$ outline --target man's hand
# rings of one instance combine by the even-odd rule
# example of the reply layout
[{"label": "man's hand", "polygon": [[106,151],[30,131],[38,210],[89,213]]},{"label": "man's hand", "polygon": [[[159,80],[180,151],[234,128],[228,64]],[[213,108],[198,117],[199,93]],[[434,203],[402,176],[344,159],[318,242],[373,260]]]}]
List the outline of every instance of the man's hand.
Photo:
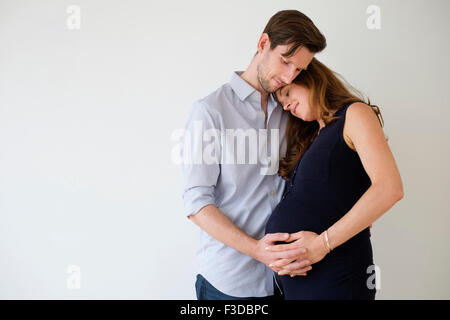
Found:
[{"label": "man's hand", "polygon": [[275,242],[288,240],[292,237],[287,233],[274,233],[265,235],[264,237],[256,242],[256,248],[253,257],[257,260],[263,263],[276,272],[282,271],[282,265],[278,266],[279,261],[296,261],[296,265],[297,267],[295,271],[297,275],[306,275],[306,272],[310,270],[311,261],[302,258],[306,254],[307,250],[301,246],[292,246],[287,249],[279,250],[269,250],[269,248],[284,246],[282,245],[275,245]]},{"label": "man's hand", "polygon": [[306,249],[302,254],[297,256],[291,255],[287,258],[282,258],[271,265],[279,270],[278,275],[291,275],[291,277],[298,275],[305,275],[304,261],[307,260],[311,264],[317,263],[325,257],[328,252],[328,250],[325,245],[321,236],[313,232],[305,231],[301,231],[290,235],[286,242],[292,242],[288,244],[272,245],[268,247],[267,251],[274,253],[279,253],[294,252],[295,250]]}]

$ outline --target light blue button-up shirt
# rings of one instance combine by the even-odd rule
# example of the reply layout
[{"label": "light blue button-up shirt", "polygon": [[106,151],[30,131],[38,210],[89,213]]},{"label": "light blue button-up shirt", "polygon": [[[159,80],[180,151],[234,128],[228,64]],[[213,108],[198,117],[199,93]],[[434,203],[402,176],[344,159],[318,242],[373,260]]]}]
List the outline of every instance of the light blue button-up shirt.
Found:
[{"label": "light blue button-up shirt", "polygon": [[[186,126],[181,148],[184,159],[182,166],[184,178],[184,190],[183,197],[186,216],[195,214],[206,205],[213,204],[219,209],[238,227],[257,240],[264,236],[266,223],[271,213],[280,200],[284,189],[284,181],[277,175],[279,159],[285,156],[286,150],[285,132],[288,116],[270,94],[267,109],[267,126],[264,112],[261,107],[261,94],[239,76],[243,72],[233,72],[231,80],[206,97],[194,103]],[[273,294],[273,271],[258,261],[220,242],[201,229],[200,234],[200,247],[197,253],[198,272],[204,276],[214,287],[228,295],[239,297],[261,297]],[[239,141],[238,135],[248,134]]]}]

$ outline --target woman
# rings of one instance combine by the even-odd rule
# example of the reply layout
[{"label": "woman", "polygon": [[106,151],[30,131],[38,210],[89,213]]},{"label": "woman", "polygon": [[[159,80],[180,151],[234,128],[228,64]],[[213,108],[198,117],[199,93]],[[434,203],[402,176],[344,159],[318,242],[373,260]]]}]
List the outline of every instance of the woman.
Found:
[{"label": "woman", "polygon": [[[376,290],[373,286],[373,260],[369,226],[403,197],[402,181],[394,159],[382,130],[382,119],[378,107],[368,104],[351,92],[337,76],[317,59],[313,59],[307,70],[303,71],[292,83],[274,93],[284,109],[292,114],[286,130],[287,155],[280,163],[279,174],[288,182],[282,199],[267,222],[266,233],[291,233],[285,244],[279,244],[265,248],[270,251],[280,251],[302,247],[306,248],[306,253],[295,260],[280,259],[271,266],[276,270],[286,299],[374,299]],[[300,274],[295,272],[300,269],[300,259],[306,259],[313,263],[309,272]]]}]

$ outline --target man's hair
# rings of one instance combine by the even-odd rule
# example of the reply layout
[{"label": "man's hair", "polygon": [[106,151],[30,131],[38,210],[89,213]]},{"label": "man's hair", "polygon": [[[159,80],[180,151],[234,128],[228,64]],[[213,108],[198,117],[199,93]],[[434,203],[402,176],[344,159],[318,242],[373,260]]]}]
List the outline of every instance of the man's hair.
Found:
[{"label": "man's hair", "polygon": [[270,47],[271,50],[275,49],[277,45],[287,45],[292,44],[291,48],[283,55],[287,57],[291,56],[300,47],[305,47],[313,53],[317,53],[326,48],[326,40],[324,36],[314,24],[311,19],[304,14],[296,10],[284,10],[278,12],[270,18],[263,32],[268,34],[271,46]]}]

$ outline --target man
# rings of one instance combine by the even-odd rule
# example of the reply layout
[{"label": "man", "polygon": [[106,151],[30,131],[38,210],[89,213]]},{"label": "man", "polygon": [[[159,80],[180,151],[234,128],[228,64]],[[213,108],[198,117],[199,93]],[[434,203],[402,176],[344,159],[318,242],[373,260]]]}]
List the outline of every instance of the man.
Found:
[{"label": "man", "polygon": [[[264,234],[266,221],[281,198],[284,188],[284,182],[278,175],[276,170],[267,170],[266,166],[278,166],[279,156],[284,156],[286,147],[284,137],[288,114],[279,107],[271,93],[292,81],[302,70],[307,68],[316,53],[322,51],[326,45],[325,38],[309,18],[297,10],[285,10],[277,13],[270,19],[257,44],[257,52],[245,72],[234,72],[230,81],[206,97],[195,102],[186,127],[187,137],[197,136],[191,144],[184,144],[183,155],[194,157],[198,161],[185,161],[182,166],[185,182],[183,197],[186,215],[201,228],[200,248],[197,254],[199,272],[197,276],[196,289],[198,299],[268,299],[278,297],[273,275],[270,265],[278,259],[300,257],[304,248],[275,253],[266,251],[265,247],[288,238],[289,234]],[[271,148],[270,165],[267,161],[243,163],[240,152],[244,150],[249,159],[253,159],[257,149],[259,156],[264,150],[269,151],[268,141]],[[229,140],[230,132],[236,134],[247,132],[248,144],[237,142],[238,162],[234,161],[235,142]],[[206,152],[199,138],[207,141],[214,140],[214,152]],[[295,274],[304,274],[309,270],[310,262],[305,260]],[[256,129],[260,138],[257,148],[252,148],[252,133]]]}]

